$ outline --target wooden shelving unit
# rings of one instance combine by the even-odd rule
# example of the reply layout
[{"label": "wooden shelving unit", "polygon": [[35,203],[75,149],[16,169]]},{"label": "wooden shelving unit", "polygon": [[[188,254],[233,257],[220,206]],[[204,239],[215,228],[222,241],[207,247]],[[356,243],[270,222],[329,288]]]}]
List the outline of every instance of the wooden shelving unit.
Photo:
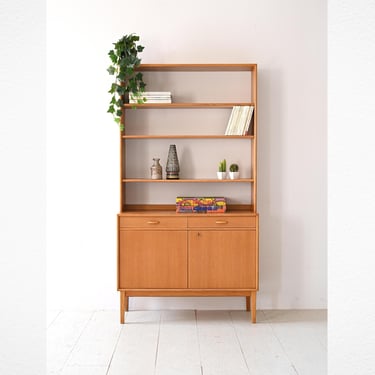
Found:
[{"label": "wooden shelving unit", "polygon": [[[138,296],[245,296],[247,310],[251,310],[251,321],[256,322],[256,293],[258,289],[258,241],[257,180],[257,64],[142,64],[138,70],[149,74],[185,72],[197,73],[246,72],[250,73],[250,81],[241,83],[249,86],[249,97],[244,101],[184,101],[165,104],[125,104],[123,119],[124,129],[120,134],[120,211],[118,215],[118,288],[121,297],[120,310],[122,323],[124,323],[129,297]],[[245,141],[249,143],[249,154],[242,157],[251,159],[251,176],[234,180],[209,178],[183,178],[176,180],[155,180],[142,176],[128,175],[128,163],[134,163],[137,159],[136,155],[127,155],[128,142],[160,142],[164,140],[180,140],[220,142],[234,142]],[[155,134],[151,129],[145,134],[127,134],[128,111],[169,110],[200,110],[229,109],[235,106],[250,106],[254,106],[252,134],[246,136],[215,134]],[[127,188],[136,184],[151,190],[153,186],[163,186],[163,189],[173,189],[178,197],[179,187],[186,183],[195,186],[249,186],[248,202],[228,205],[228,211],[223,214],[176,214],[174,202],[168,202],[161,204],[145,201],[144,203],[132,202],[127,196]]]}]

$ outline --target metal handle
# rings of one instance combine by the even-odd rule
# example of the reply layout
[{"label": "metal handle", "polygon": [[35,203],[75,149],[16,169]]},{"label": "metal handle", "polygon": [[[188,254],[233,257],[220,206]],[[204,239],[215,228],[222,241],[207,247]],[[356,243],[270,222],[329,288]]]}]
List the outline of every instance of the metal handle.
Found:
[{"label": "metal handle", "polygon": [[155,225],[160,223],[160,221],[155,220],[151,220],[146,223],[148,224]]},{"label": "metal handle", "polygon": [[219,224],[228,224],[228,221],[224,220],[218,220],[214,223]]}]

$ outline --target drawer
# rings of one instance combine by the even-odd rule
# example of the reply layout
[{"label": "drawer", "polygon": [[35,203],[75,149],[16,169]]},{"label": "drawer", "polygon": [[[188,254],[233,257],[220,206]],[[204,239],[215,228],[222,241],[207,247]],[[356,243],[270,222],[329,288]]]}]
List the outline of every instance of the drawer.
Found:
[{"label": "drawer", "polygon": [[256,228],[256,216],[220,216],[214,215],[216,216],[202,217],[188,217],[188,227],[191,228]]},{"label": "drawer", "polygon": [[123,229],[126,228],[156,229],[165,229],[186,228],[187,225],[185,217],[159,216],[120,216],[119,221],[119,227]]}]

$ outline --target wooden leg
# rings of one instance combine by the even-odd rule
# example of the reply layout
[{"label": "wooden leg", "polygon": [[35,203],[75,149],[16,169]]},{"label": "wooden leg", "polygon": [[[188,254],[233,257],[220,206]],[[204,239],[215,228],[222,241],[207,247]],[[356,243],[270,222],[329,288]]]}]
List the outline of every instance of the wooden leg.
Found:
[{"label": "wooden leg", "polygon": [[127,310],[127,298],[124,291],[120,291],[120,323],[123,324],[125,323],[125,307]]},{"label": "wooden leg", "polygon": [[250,296],[246,296],[246,310],[249,311],[250,311]]},{"label": "wooden leg", "polygon": [[251,319],[252,323],[256,323],[256,290],[255,292],[251,292]]}]

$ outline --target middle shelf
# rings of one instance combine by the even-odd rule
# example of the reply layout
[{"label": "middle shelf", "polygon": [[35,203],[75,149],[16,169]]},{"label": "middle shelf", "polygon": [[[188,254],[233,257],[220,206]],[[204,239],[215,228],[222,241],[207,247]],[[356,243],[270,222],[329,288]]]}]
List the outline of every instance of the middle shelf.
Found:
[{"label": "middle shelf", "polygon": [[201,179],[203,178],[195,179],[162,179],[156,180],[158,179],[138,178],[126,178],[121,180],[123,181],[121,182],[128,183],[183,183],[253,183],[254,179],[249,178],[231,179],[223,179],[223,180],[211,178],[212,179]]},{"label": "middle shelf", "polygon": [[123,140],[124,139],[223,139],[228,138],[249,139],[254,139],[254,136],[250,135],[122,135]]}]

